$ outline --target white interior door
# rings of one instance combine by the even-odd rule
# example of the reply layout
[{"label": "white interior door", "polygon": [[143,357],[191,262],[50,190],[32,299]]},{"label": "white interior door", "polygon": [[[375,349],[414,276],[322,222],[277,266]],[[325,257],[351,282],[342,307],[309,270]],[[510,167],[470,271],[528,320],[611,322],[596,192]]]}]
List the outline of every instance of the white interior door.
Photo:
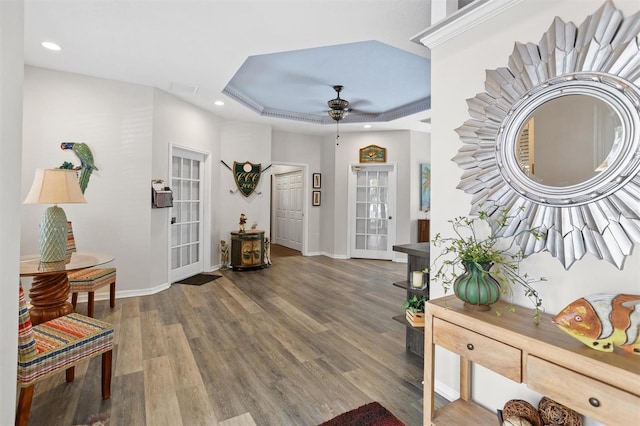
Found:
[{"label": "white interior door", "polygon": [[190,151],[182,148],[172,147],[171,187],[173,191],[173,201],[171,231],[171,283],[175,282],[203,271],[203,231],[202,220],[203,205],[202,201],[203,189],[202,183],[204,155],[198,152]]},{"label": "white interior door", "polygon": [[303,174],[302,170],[297,170],[292,172],[276,175],[274,177],[274,212],[275,218],[273,234],[273,243],[281,245],[295,250],[302,251],[303,227]]},{"label": "white interior door", "polygon": [[395,203],[396,193],[396,174],[395,165],[386,164],[384,165],[352,165],[349,175],[349,207],[350,257],[392,260],[394,254],[392,248],[395,241],[395,235],[396,229],[394,217],[396,207]]}]

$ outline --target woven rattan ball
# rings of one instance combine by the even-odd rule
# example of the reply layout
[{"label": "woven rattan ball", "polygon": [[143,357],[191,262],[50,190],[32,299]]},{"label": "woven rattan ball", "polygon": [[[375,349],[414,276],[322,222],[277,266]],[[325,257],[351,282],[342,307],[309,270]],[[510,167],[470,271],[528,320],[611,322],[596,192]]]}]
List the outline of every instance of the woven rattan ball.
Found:
[{"label": "woven rattan ball", "polygon": [[546,425],[550,425],[557,426],[555,425],[572,426],[582,426],[582,419],[580,415],[574,411],[544,396],[539,403],[538,408],[542,419]]},{"label": "woven rattan ball", "polygon": [[515,399],[506,402],[503,409],[503,418],[514,417],[520,417],[526,419],[533,426],[544,426],[542,419],[536,408],[526,401]]}]

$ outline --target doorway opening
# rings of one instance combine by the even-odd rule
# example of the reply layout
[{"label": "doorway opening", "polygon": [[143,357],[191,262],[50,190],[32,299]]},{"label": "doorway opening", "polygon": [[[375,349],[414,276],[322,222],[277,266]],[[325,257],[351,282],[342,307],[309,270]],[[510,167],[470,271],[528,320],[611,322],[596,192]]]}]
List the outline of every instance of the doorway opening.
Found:
[{"label": "doorway opening", "polygon": [[277,252],[281,246],[284,254],[285,249],[296,251],[302,254],[306,252],[307,219],[306,210],[306,200],[308,176],[306,165],[288,164],[273,165],[273,171],[271,179],[271,252]]}]

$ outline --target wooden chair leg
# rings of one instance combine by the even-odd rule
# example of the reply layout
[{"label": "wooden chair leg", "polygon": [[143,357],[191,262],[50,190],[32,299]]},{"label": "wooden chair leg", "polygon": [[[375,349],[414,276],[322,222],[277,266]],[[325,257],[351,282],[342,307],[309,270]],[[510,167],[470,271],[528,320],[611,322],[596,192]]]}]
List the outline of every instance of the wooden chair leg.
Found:
[{"label": "wooden chair leg", "polygon": [[77,292],[73,292],[75,293],[72,293],[72,302],[71,302],[74,309],[75,310],[77,302],[78,297],[78,293]]},{"label": "wooden chair leg", "polygon": [[102,354],[102,399],[109,399],[111,394],[111,385],[112,363],[112,349]]},{"label": "wooden chair leg", "polygon": [[88,292],[88,316],[92,318],[94,317],[94,296],[95,296],[94,292]]},{"label": "wooden chair leg", "polygon": [[71,366],[73,367],[69,367],[66,371],[66,380],[67,382],[71,382],[74,381],[75,375],[75,367]]},{"label": "wooden chair leg", "polygon": [[113,308],[115,307],[115,297],[116,287],[116,283],[115,281],[110,284],[110,307]]},{"label": "wooden chair leg", "polygon": [[29,418],[30,413],[30,409],[34,393],[35,385],[32,385],[28,387],[21,388],[16,413],[15,426],[27,426]]}]

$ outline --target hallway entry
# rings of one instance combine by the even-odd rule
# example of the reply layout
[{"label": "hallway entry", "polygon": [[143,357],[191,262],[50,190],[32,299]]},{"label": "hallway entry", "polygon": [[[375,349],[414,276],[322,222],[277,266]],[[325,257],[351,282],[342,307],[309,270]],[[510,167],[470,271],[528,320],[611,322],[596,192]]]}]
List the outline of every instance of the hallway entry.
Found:
[{"label": "hallway entry", "polygon": [[272,223],[272,244],[280,245],[298,251],[302,251],[303,243],[303,198],[304,190],[303,169],[298,169],[285,173],[279,174],[275,174],[273,178]]}]

